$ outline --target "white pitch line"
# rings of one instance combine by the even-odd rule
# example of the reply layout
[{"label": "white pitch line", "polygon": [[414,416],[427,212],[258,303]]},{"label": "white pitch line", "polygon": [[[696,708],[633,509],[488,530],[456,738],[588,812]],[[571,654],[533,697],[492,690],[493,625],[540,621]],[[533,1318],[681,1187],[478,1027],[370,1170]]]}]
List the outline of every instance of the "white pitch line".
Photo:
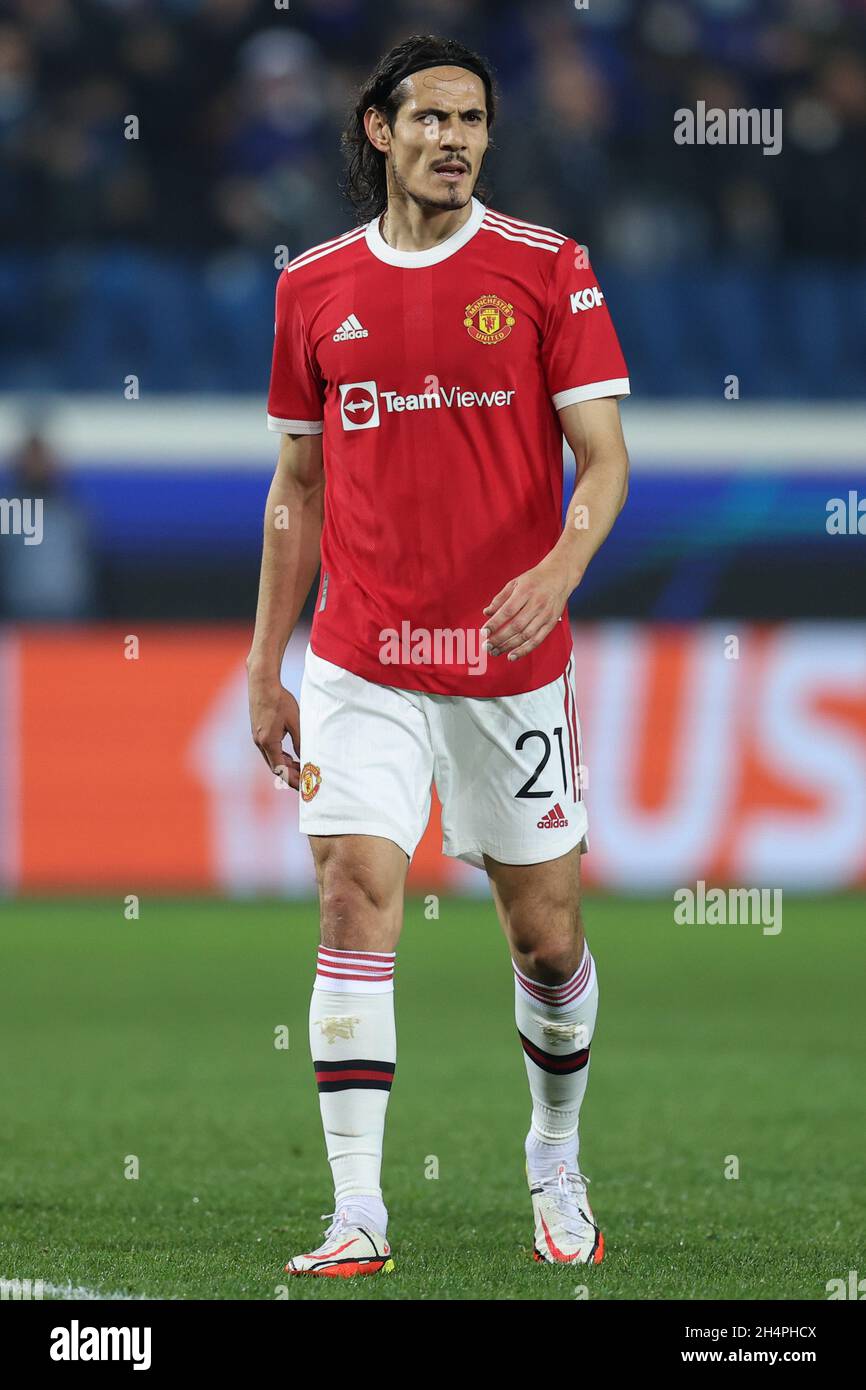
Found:
[{"label": "white pitch line", "polygon": [[114,1301],[118,1300],[133,1301],[162,1301],[160,1300],[149,1300],[147,1295],[117,1292],[113,1293],[106,1293],[98,1289],[82,1286],[73,1286],[71,1282],[61,1285],[50,1283],[42,1281],[42,1288],[43,1297],[74,1301]]}]

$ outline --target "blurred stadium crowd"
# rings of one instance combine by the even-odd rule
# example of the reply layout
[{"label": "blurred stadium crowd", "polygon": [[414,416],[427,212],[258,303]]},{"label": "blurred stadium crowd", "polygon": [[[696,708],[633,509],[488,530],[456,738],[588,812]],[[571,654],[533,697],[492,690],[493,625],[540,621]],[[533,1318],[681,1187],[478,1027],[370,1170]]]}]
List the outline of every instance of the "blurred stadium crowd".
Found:
[{"label": "blurred stadium crowd", "polygon": [[[636,390],[644,394],[718,394],[720,373],[737,369],[725,317],[735,318],[738,361],[754,395],[856,395],[866,374],[865,308],[866,15],[862,0],[592,0],[585,9],[565,0],[295,0],[284,7],[256,0],[7,0],[0,26],[0,311],[7,326],[0,347],[0,386],[113,389],[119,362],[159,390],[262,391],[268,363],[276,245],[295,253],[352,225],[340,192],[339,133],[355,90],[382,51],[414,31],[448,32],[492,60],[503,98],[487,172],[495,207],[566,231],[587,245],[614,298]],[[673,142],[673,112],[702,100],[710,106],[784,109],[783,152],[771,157],[756,147],[687,147]],[[127,117],[138,119],[137,139],[123,137]]]}]

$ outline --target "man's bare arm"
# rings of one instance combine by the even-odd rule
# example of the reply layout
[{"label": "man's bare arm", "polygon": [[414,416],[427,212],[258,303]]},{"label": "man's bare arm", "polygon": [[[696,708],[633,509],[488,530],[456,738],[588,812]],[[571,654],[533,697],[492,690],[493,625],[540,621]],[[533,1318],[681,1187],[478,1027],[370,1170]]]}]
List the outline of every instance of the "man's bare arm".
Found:
[{"label": "man's bare arm", "polygon": [[577,461],[577,480],[560,540],[535,568],[510,580],[484,610],[490,648],[495,656],[507,652],[509,660],[515,660],[531,651],[545,639],[563,612],[569,596],[581,581],[589,563],[609,533],[626,500],[628,485],[628,460],[616,399],[607,397],[567,406],[559,412],[560,424]]},{"label": "man's bare arm", "polygon": [[282,749],[283,737],[289,732],[296,752],[300,754],[299,713],[296,698],[279,682],[282,657],[311,588],[319,564],[324,492],[322,435],[282,435],[275,474],[270,487],[265,510],[263,548],[254,637],[247,661],[251,726],[254,740],[270,767],[297,789],[301,764]]},{"label": "man's bare arm", "polygon": [[559,412],[560,426],[576,458],[576,483],[560,541],[551,553],[565,563],[570,594],[581,581],[590,561],[608,535],[627,498],[629,465],[617,401],[612,396],[569,406]]}]

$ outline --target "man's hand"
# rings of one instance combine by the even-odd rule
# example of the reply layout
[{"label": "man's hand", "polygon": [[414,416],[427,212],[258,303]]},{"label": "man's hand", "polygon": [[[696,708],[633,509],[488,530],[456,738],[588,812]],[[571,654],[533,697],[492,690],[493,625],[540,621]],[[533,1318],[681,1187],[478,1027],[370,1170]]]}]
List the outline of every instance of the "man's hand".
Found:
[{"label": "man's hand", "polygon": [[300,762],[285,751],[282,746],[285,735],[289,733],[295,753],[300,757],[300,720],[298,703],[294,696],[282,686],[277,677],[265,677],[250,668],[248,675],[250,720],[253,739],[271,770],[287,785],[298,790],[300,775]]},{"label": "man's hand", "polygon": [[483,611],[487,619],[482,635],[487,634],[487,648],[494,657],[507,652],[509,661],[514,661],[534,650],[553,629],[565,609],[571,588],[563,566],[551,554],[533,568],[509,581]]}]

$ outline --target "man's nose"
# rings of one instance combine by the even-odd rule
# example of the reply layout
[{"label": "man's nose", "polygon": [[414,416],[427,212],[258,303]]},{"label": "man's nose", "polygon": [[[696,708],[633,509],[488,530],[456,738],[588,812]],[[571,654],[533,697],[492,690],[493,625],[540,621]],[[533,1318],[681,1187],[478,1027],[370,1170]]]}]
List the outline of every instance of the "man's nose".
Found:
[{"label": "man's nose", "polygon": [[457,123],[449,122],[440,125],[440,145],[452,149],[465,149],[466,145],[462,127]]}]

